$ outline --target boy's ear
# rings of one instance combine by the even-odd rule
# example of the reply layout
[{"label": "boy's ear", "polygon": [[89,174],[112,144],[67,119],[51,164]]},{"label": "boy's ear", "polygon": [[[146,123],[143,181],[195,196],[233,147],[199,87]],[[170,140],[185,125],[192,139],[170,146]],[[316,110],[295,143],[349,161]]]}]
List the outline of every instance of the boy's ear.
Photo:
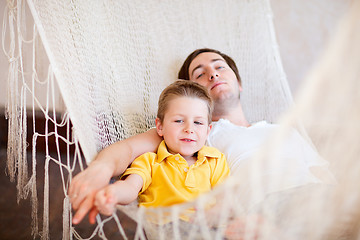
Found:
[{"label": "boy's ear", "polygon": [[212,124],[210,124],[208,125],[207,136],[208,136],[212,128]]},{"label": "boy's ear", "polygon": [[158,118],[156,118],[155,121],[156,125],[156,129],[159,136],[162,137],[163,135],[163,130],[162,132],[163,127],[160,119]]}]

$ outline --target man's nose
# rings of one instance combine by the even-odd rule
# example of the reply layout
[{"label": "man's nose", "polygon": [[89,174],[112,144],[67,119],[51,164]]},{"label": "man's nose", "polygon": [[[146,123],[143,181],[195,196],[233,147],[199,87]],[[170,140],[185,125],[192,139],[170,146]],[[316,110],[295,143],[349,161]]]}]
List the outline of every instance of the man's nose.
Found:
[{"label": "man's nose", "polygon": [[214,71],[210,73],[210,77],[209,80],[212,81],[218,78],[219,76],[219,74],[215,71]]}]

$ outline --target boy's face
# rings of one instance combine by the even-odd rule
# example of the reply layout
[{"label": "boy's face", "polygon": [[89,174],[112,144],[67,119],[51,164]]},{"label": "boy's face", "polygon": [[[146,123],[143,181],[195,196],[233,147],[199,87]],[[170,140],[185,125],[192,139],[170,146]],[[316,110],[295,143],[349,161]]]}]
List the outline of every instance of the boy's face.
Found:
[{"label": "boy's face", "polygon": [[164,115],[164,119],[162,124],[159,119],[156,119],[156,125],[158,134],[163,137],[170,153],[175,154],[179,153],[181,155],[186,159],[191,157],[204,146],[211,127],[208,122],[208,109],[205,101],[197,98],[187,97],[176,97],[169,102],[167,110]]}]

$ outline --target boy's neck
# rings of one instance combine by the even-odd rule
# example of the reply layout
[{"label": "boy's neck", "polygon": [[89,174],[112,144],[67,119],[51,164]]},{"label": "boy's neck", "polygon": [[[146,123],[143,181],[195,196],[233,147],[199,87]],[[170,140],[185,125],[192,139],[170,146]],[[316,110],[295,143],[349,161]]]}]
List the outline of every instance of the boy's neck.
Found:
[{"label": "boy's neck", "polygon": [[190,166],[194,164],[197,160],[197,152],[195,153],[191,156],[184,157],[184,158],[188,164]]}]

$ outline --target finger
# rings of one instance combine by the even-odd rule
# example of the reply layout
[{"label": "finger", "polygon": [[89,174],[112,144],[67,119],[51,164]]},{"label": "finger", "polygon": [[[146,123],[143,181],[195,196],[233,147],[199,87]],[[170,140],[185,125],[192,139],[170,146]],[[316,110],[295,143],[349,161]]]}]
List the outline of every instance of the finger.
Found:
[{"label": "finger", "polygon": [[96,220],[96,217],[99,212],[97,208],[95,207],[94,207],[90,210],[89,215],[89,220],[90,224],[95,224]]},{"label": "finger", "polygon": [[80,205],[81,205],[83,201],[86,201],[86,199],[91,198],[93,199],[95,194],[95,192],[91,193],[91,189],[88,186],[88,184],[84,184],[80,187],[78,187],[78,194],[74,193],[73,195],[70,195],[71,202],[74,209],[78,209]]},{"label": "finger", "polygon": [[107,187],[106,186],[104,193],[104,204],[113,204],[115,200],[114,192],[113,192],[114,190],[111,185]]},{"label": "finger", "polygon": [[68,195],[71,196],[74,194],[75,182],[72,181],[70,184],[68,191]]},{"label": "finger", "polygon": [[83,172],[81,172],[75,176],[71,181],[68,192],[69,196],[71,196],[75,193],[78,188],[78,182],[80,181],[81,183],[81,180],[77,181],[79,180],[77,179],[81,179],[83,174]]},{"label": "finger", "polygon": [[78,198],[79,197],[78,193],[77,195],[74,189],[70,194],[70,190],[68,194],[68,195],[70,199],[70,202],[72,206],[72,208],[76,210],[78,208],[80,200],[82,199]]},{"label": "finger", "polygon": [[73,204],[75,193],[75,189],[77,189],[77,183],[74,181],[72,181],[70,185],[68,190],[68,194],[70,198],[70,202]]},{"label": "finger", "polygon": [[94,207],[93,202],[93,196],[90,196],[84,200],[81,204],[75,214],[73,218],[73,224],[77,224],[81,222],[85,215]]},{"label": "finger", "polygon": [[105,203],[108,204],[112,204],[114,202],[114,198],[111,194],[110,196],[107,196],[106,199]]},{"label": "finger", "polygon": [[115,206],[111,204],[108,204],[104,205],[101,211],[100,211],[103,215],[107,216],[111,216],[115,211]]}]

